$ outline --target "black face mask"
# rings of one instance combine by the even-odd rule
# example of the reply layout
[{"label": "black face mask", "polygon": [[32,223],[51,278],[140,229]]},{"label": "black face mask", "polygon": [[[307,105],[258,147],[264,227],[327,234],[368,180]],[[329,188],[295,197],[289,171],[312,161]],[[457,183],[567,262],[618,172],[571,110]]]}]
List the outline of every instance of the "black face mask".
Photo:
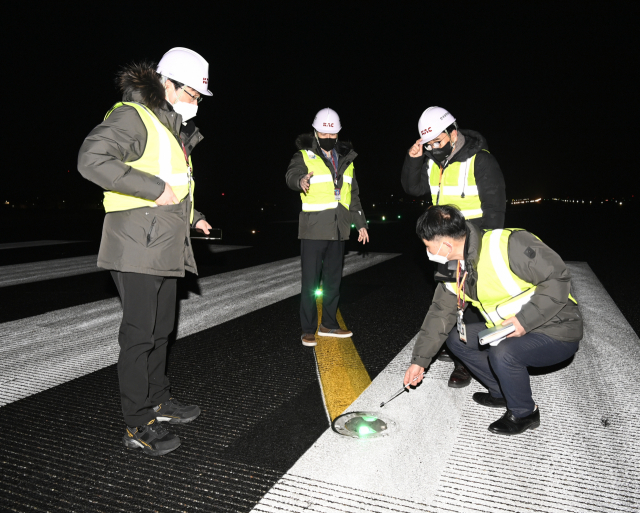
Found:
[{"label": "black face mask", "polygon": [[335,147],[337,140],[338,139],[330,138],[318,138],[319,144],[322,149],[326,151],[331,151]]},{"label": "black face mask", "polygon": [[444,147],[438,148],[434,148],[431,152],[435,159],[439,162],[444,162],[449,155],[450,155],[452,151],[452,147],[449,141]]}]

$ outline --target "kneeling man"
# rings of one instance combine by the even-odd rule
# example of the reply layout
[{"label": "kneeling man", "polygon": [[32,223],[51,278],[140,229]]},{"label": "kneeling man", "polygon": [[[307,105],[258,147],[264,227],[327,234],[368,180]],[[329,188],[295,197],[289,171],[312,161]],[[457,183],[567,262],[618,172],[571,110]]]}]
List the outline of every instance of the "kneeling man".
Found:
[{"label": "kneeling man", "polygon": [[[571,294],[571,279],[565,264],[557,254],[532,234],[520,229],[481,230],[465,220],[459,209],[449,204],[429,208],[417,221],[417,233],[427,247],[428,257],[435,262],[458,261],[456,283],[439,283],[413,350],[412,363],[405,373],[404,385],[420,383],[423,372],[445,340],[448,347],[488,389],[488,393],[475,393],[472,399],[483,406],[507,408],[507,412],[488,429],[497,434],[514,435],[540,426],[540,412],[533,399],[527,366],[540,367],[556,364],[569,358],[576,352],[583,333],[583,322],[577,303]],[[512,325],[516,330],[496,345],[480,346],[478,333],[488,327]],[[469,302],[485,316],[486,323],[463,324],[462,313]]]}]

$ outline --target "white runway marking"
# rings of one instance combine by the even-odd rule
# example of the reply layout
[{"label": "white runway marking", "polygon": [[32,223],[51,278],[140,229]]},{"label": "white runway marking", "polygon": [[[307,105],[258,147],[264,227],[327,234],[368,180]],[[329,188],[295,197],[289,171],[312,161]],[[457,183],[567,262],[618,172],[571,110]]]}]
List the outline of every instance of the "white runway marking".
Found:
[{"label": "white runway marking", "polygon": [[558,371],[532,377],[533,394],[541,411],[541,427],[512,438],[491,434],[486,427],[502,415],[503,409],[484,408],[471,400],[472,393],[486,390],[475,381],[464,390],[446,387],[452,364],[435,361],[422,387],[402,395],[381,409],[378,404],[398,389],[410,359],[414,338],[351,406],[347,411],[379,411],[397,421],[399,430],[390,437],[367,441],[341,437],[328,429],[276,485],[267,493],[254,510],[264,512],[377,512],[402,511],[475,513],[503,511],[568,512],[636,512],[640,497],[640,380],[640,341],[586,263],[568,263],[585,323],[584,338],[572,364]]},{"label": "white runway marking", "polygon": [[74,241],[52,240],[43,240],[39,241],[32,241],[9,243],[4,243],[0,244],[0,250],[7,249],[14,249],[30,247],[34,247],[65,244],[83,242],[88,242],[86,241]]},{"label": "white runway marking", "polygon": [[[0,287],[4,287],[21,284],[97,272],[106,270],[97,267],[97,255],[85,256],[50,260],[30,263],[0,266]],[[210,252],[217,253],[246,248],[247,246],[217,245],[207,245],[207,248]]]},{"label": "white runway marking", "polygon": [[[105,300],[60,310],[41,315],[0,324],[0,406],[4,405],[116,363],[118,355],[117,331],[121,320],[121,306],[118,298]],[[188,299],[181,301],[177,338],[181,338],[238,317],[300,293],[300,257],[288,259],[204,278],[198,281],[202,295],[190,293]],[[344,276],[348,275],[395,257],[397,254],[369,254],[365,257],[353,253],[345,256]]]}]

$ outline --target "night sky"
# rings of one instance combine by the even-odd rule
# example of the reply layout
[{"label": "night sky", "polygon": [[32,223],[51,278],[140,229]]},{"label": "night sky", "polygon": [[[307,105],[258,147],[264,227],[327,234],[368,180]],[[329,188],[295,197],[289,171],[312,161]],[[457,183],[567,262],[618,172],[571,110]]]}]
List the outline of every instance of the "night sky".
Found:
[{"label": "night sky", "polygon": [[477,130],[485,136],[505,175],[508,198],[565,196],[591,198],[629,194],[637,190],[634,148],[638,134],[639,95],[636,81],[638,38],[631,3],[583,3],[571,8],[551,4],[513,3],[499,9],[487,8],[487,2],[400,3],[401,8],[378,9],[373,3],[353,2],[344,5],[320,2],[294,4],[274,3],[230,3],[238,8],[215,8],[223,3],[151,3],[101,4],[99,8],[76,10],[57,4],[4,14],[4,108],[10,144],[5,146],[8,200],[24,201],[34,197],[86,197],[99,202],[102,190],[83,179],[76,170],[77,152],[85,137],[119,98],[113,78],[120,65],[144,59],[158,61],[166,50],[181,45],[201,53],[210,63],[210,88],[215,95],[201,102],[196,122],[205,138],[193,154],[199,207],[219,201],[224,191],[226,201],[240,208],[249,201],[281,201],[295,206],[300,200],[285,186],[284,175],[298,134],[310,131],[315,112],[328,105],[339,113],[344,127],[339,137],[351,140],[358,155],[355,165],[363,201],[401,192],[400,173],[405,153],[418,136],[417,122],[422,111],[433,104],[448,108],[462,127]]}]

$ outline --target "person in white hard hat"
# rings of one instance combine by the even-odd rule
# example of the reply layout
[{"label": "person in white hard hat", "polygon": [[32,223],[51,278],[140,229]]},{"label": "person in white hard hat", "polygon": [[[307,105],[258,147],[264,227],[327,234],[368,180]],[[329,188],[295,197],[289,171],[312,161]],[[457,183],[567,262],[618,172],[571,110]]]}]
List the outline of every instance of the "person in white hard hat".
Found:
[{"label": "person in white hard hat", "polygon": [[[299,238],[301,242],[302,284],[300,314],[302,329],[302,345],[316,346],[316,328],[318,336],[344,338],[352,336],[352,331],[341,329],[337,319],[337,310],[339,301],[345,243],[349,238],[352,225],[358,230],[358,241],[366,244],[369,240],[366,219],[360,201],[353,161],[357,155],[349,142],[337,139],[342,125],[337,113],[328,107],[317,112],[313,125],[313,133],[300,135],[296,141],[297,151],[290,162],[286,175],[286,181],[289,188],[300,193],[302,208],[299,217]],[[316,300],[317,293],[322,295],[322,321],[319,327]]]},{"label": "person in white hard hat", "polygon": [[123,443],[128,448],[138,448],[151,455],[164,455],[180,446],[180,439],[161,426],[159,422],[188,423],[200,415],[200,407],[184,405],[171,396],[169,381],[165,373],[168,336],[174,331],[177,278],[185,275],[185,271],[197,273],[190,237],[190,228],[209,234],[211,227],[202,214],[193,208],[194,183],[191,158],[192,151],[202,138],[193,121],[202,97],[212,95],[208,88],[208,63],[197,53],[185,48],[174,48],[164,55],[157,67],[151,63],[132,64],[119,71],[117,82],[122,93],[122,102],[116,103],[104,119],[86,138],[79,152],[78,169],[83,176],[105,189],[103,204],[106,212],[97,266],[110,270],[122,301],[123,317],[119,332],[120,356],[117,364],[122,407],[126,427]]},{"label": "person in white hard hat", "polygon": [[[504,227],[506,204],[505,182],[498,162],[489,151],[485,138],[476,131],[458,128],[456,120],[450,112],[441,107],[433,106],[424,111],[418,122],[419,138],[407,153],[402,171],[401,180],[405,192],[416,197],[430,193],[432,205],[453,205],[461,211],[465,219],[481,229],[500,229]],[[458,388],[470,385],[471,375],[462,363],[453,358],[455,366],[449,380],[449,387]],[[455,281],[455,264],[438,264],[435,276],[436,281]],[[465,313],[465,322],[481,322],[479,312],[468,307]],[[445,350],[440,354],[439,359],[451,361],[451,357]]]}]

